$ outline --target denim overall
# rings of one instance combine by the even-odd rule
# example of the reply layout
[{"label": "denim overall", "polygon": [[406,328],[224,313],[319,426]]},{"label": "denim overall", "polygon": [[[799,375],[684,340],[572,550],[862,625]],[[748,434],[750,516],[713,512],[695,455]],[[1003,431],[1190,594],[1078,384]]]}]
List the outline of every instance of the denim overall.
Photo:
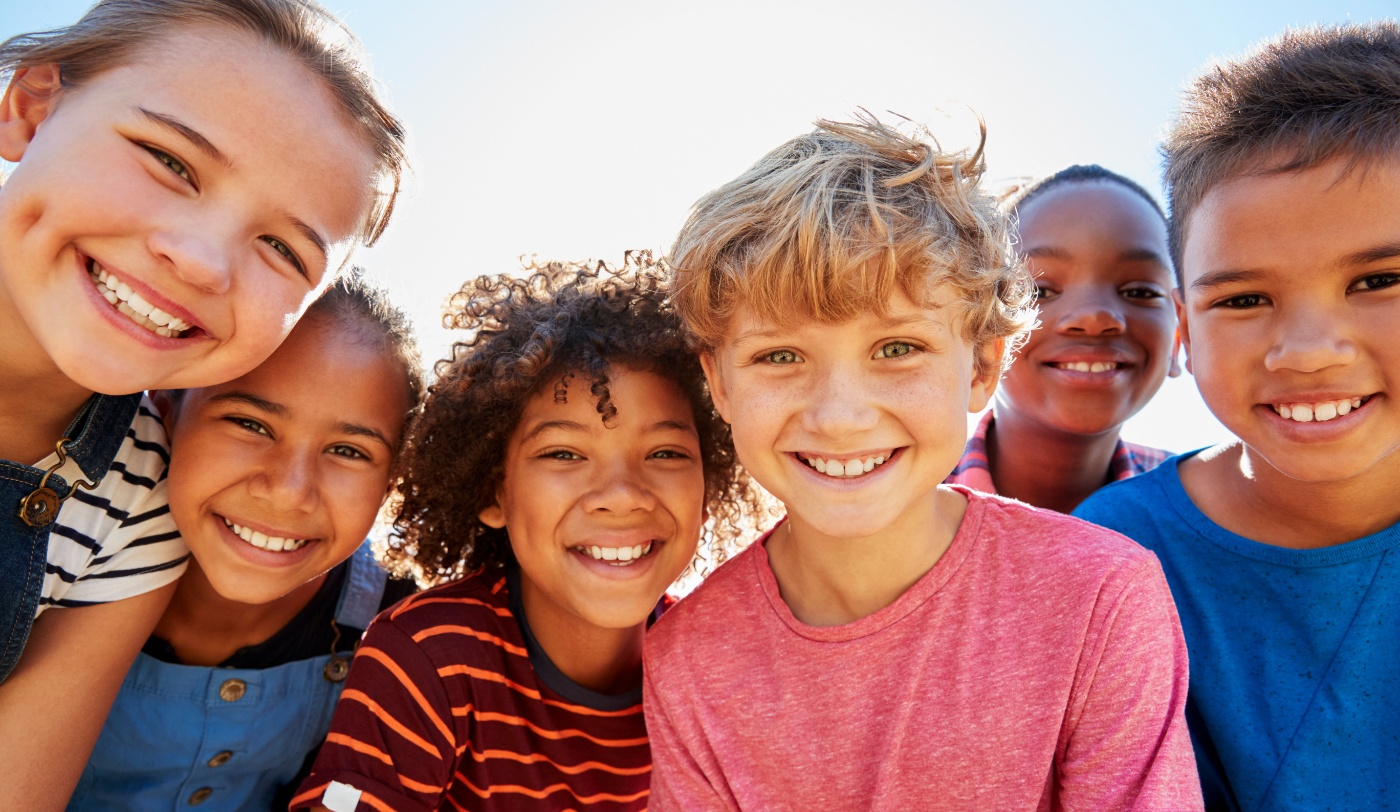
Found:
[{"label": "denim overall", "polygon": [[[58,475],[27,465],[0,459],[0,682],[4,681],[16,665],[25,646],[38,609],[46,569],[49,535],[63,500],[76,488]],[[140,393],[123,396],[95,395],[88,400],[65,432],[62,448],[94,484],[106,475],[130,428],[141,401]]]},{"label": "denim overall", "polygon": [[[295,779],[307,754],[325,738],[348,670],[349,652],[333,656],[328,652],[268,669],[237,669],[170,664],[141,653],[127,676],[67,810],[185,810],[193,807],[234,812],[270,809],[277,789]],[[387,577],[373,560],[367,541],[353,557],[338,599],[335,620],[342,629],[365,630],[379,610]]]}]

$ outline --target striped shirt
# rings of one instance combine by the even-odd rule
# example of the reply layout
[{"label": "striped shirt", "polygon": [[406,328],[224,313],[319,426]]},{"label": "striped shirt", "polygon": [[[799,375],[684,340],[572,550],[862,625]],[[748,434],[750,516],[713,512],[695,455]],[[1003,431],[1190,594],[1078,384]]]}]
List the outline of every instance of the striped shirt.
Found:
[{"label": "striped shirt", "polygon": [[[150,399],[144,397],[110,468],[94,490],[75,489],[59,511],[49,536],[46,571],[37,612],[41,614],[49,607],[75,607],[111,602],[145,593],[175,581],[184,571],[189,552],[176,530],[167,502],[166,476],[169,460],[165,431]],[[56,472],[70,483],[85,477],[72,459]],[[34,466],[46,470],[59,461],[54,454]]]},{"label": "striped shirt", "polygon": [[[987,438],[994,422],[993,411],[988,410],[981,419],[975,431],[966,446],[964,454],[951,474],[945,479],[945,483],[964,485],[992,495],[997,493],[989,468]],[[1120,439],[1117,443],[1110,464],[1107,482],[1122,480],[1150,471],[1170,456],[1171,452],[1126,442]]]},{"label": "striped shirt", "polygon": [[620,696],[595,693],[568,680],[537,645],[521,611],[515,571],[490,570],[410,597],[375,620],[358,650],[328,736],[311,773],[290,806],[294,810],[320,806],[332,781],[360,791],[357,810],[578,810],[608,812],[646,809],[652,761],[641,705],[641,688]]}]

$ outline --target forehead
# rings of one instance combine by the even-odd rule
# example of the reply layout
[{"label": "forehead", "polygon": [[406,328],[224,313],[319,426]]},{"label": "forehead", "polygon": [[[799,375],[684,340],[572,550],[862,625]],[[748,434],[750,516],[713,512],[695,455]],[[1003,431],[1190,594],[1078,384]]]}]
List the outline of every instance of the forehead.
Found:
[{"label": "forehead", "polygon": [[687,426],[693,425],[692,409],[687,396],[673,379],[657,372],[634,364],[614,363],[608,367],[606,384],[611,404],[616,410],[616,415],[605,424],[597,409],[598,399],[591,393],[591,376],[575,371],[564,376],[552,377],[524,402],[515,434],[519,438],[532,431],[542,422],[561,421],[550,428],[599,432],[626,427],[650,426],[659,422],[681,423]]},{"label": "forehead", "polygon": [[880,332],[892,329],[920,329],[949,332],[961,324],[962,310],[957,292],[950,284],[940,283],[930,287],[928,301],[918,305],[901,291],[896,291],[887,298],[882,309],[865,311],[852,319],[839,322],[810,319],[779,318],[761,313],[743,304],[736,309],[723,343],[727,345],[744,345],[778,339],[812,335],[821,336],[830,334],[834,328],[846,332]]},{"label": "forehead", "polygon": [[1090,180],[1065,183],[1055,186],[1018,207],[1019,241],[1022,246],[1037,243],[1089,238],[1118,243],[1137,243],[1165,249],[1167,237],[1165,221],[1150,204],[1137,193],[1115,182],[1103,180]]},{"label": "forehead", "polygon": [[1220,183],[1207,193],[1189,216],[1182,253],[1182,278],[1187,287],[1206,273],[1237,271],[1313,275],[1325,269],[1346,270],[1378,251],[1400,247],[1400,160],[1389,158],[1362,165],[1340,159],[1305,170],[1245,175]]}]

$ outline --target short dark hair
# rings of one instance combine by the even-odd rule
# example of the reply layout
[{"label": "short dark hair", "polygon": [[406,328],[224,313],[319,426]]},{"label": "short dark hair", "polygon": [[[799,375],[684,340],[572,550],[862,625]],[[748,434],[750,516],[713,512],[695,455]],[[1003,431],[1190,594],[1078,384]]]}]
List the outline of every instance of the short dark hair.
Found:
[{"label": "short dark hair", "polygon": [[1015,212],[1041,194],[1055,187],[1072,183],[1093,182],[1116,183],[1146,200],[1157,214],[1166,220],[1166,215],[1156,198],[1141,185],[1127,177],[1096,164],[1083,165],[1077,164],[1060,170],[1050,175],[1011,187],[1001,195],[1000,202],[1005,211]]},{"label": "short dark hair", "polygon": [[1301,171],[1345,156],[1353,168],[1400,153],[1400,25],[1393,21],[1291,30],[1242,58],[1211,67],[1187,89],[1178,116],[1162,147],[1170,213],[1170,243],[1174,262],[1180,269],[1189,218],[1206,194],[1221,183],[1244,175]]},{"label": "short dark hair", "polygon": [[394,497],[396,517],[385,558],[393,571],[428,584],[454,579],[489,566],[501,566],[514,560],[507,529],[488,527],[478,516],[493,503],[504,474],[507,444],[520,419],[523,405],[532,395],[566,377],[581,383],[605,425],[617,414],[609,392],[608,373],[612,362],[635,363],[676,383],[689,402],[695,419],[704,471],[706,505],[712,520],[702,541],[713,561],[723,557],[726,540],[759,510],[750,481],[740,468],[727,425],[714,410],[697,356],[688,349],[681,322],[664,290],[667,270],[647,252],[629,252],[618,269],[601,262],[551,262],[526,264],[527,275],[487,275],[468,282],[451,298],[443,321],[446,328],[472,331],[471,338],[455,343],[448,358],[436,363],[437,380],[430,386],[422,412],[408,430],[403,456],[404,477]]},{"label": "short dark hair", "polygon": [[362,328],[367,339],[380,342],[387,355],[393,358],[405,379],[412,413],[422,400],[424,389],[422,362],[412,322],[405,312],[392,303],[386,291],[372,282],[360,267],[352,267],[348,273],[343,274],[308,307],[304,318],[333,321],[344,326]]}]

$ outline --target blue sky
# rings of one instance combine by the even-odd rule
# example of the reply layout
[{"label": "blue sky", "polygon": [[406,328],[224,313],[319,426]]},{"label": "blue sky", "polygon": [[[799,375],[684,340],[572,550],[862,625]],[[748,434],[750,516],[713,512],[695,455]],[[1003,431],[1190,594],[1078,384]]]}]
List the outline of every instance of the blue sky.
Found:
[{"label": "blue sky", "polygon": [[[989,176],[993,180],[1048,173],[1073,163],[1097,162],[1159,190],[1157,144],[1182,86],[1214,59],[1239,53],[1290,26],[1375,19],[1396,13],[1390,2],[1106,2],[913,2],[902,0],[671,3],[658,0],[504,3],[409,0],[326,0],[364,41],[396,112],[409,124],[414,172],[394,222],[379,245],[357,256],[415,314],[428,356],[439,356],[452,338],[437,326],[441,302],[471,275],[513,271],[518,257],[619,259],[627,247],[665,248],[696,197],[740,172],[766,151],[809,128],[817,116],[844,118],[859,106],[927,122],[947,147],[965,146],[975,139],[974,110],[987,121]],[[1201,404],[1188,375],[1174,381],[1124,431],[1130,439],[1184,451],[1227,436]],[[72,22],[89,4],[70,0],[24,4],[1,0],[0,37]]]}]

